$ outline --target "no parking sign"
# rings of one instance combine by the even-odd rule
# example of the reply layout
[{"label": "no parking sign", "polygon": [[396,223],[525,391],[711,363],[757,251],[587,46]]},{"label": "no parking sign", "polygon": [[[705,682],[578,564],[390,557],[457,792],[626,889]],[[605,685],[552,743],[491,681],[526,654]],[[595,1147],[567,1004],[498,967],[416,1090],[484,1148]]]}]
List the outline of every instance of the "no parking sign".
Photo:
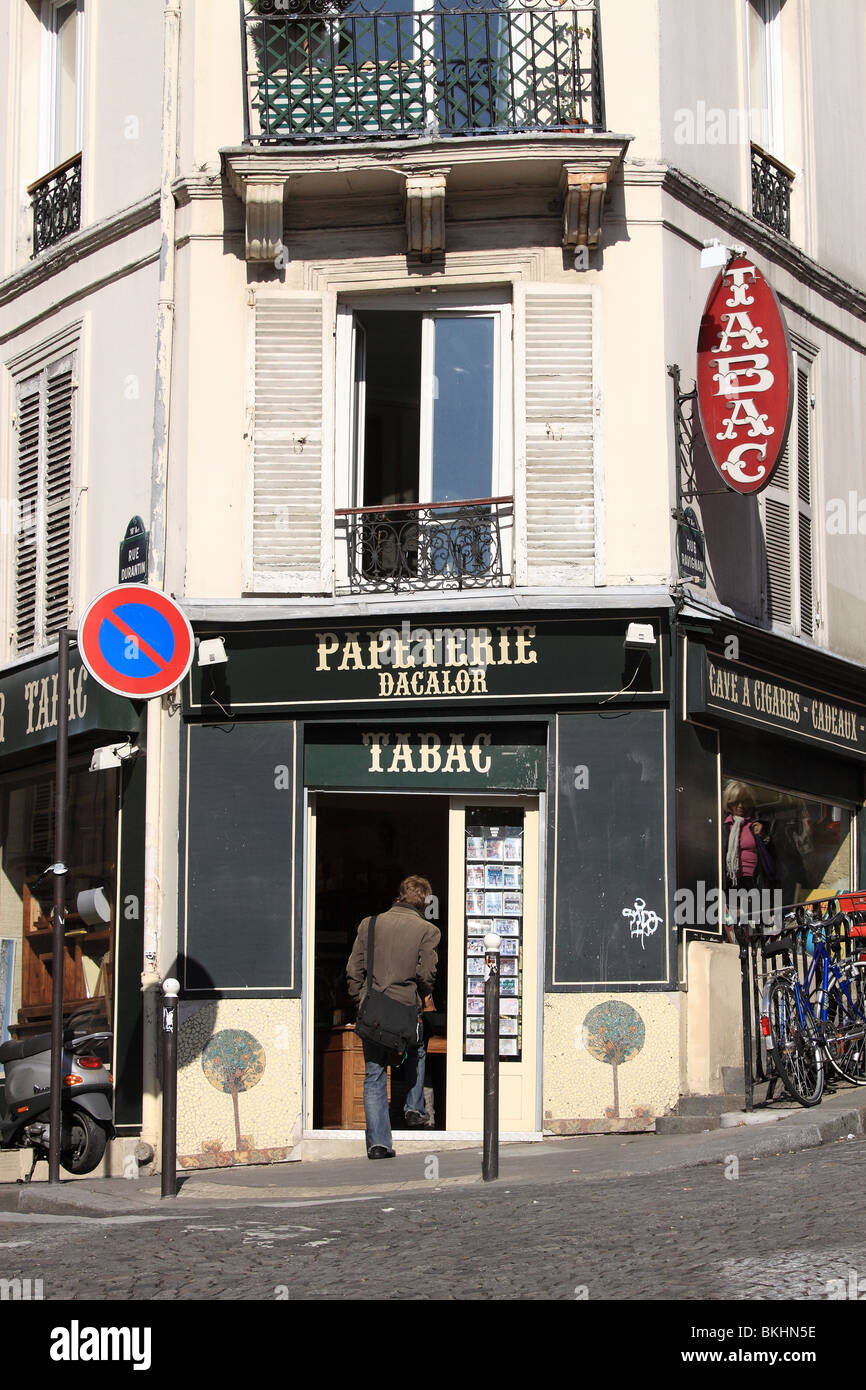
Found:
[{"label": "no parking sign", "polygon": [[93,677],[108,690],[131,699],[151,699],[174,689],[184,678],[192,662],[194,638],[190,624],[177,603],[167,595],[143,585],[125,584],[107,591],[94,600],[83,615],[78,631],[78,648],[83,662]]}]

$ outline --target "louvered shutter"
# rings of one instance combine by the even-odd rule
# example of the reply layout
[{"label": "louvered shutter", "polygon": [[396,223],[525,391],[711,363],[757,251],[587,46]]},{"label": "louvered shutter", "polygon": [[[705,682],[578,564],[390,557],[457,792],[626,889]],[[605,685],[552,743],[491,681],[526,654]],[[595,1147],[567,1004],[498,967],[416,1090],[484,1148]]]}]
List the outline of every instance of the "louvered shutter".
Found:
[{"label": "louvered shutter", "polygon": [[526,581],[535,584],[597,583],[596,510],[596,466],[595,431],[597,412],[593,343],[594,299],[593,291],[529,286],[517,288],[516,305],[522,316],[525,472],[523,490]]},{"label": "louvered shutter", "polygon": [[328,310],[328,339],[333,353],[333,326],[330,321],[330,296],[286,292],[271,296],[258,296],[255,305],[253,447],[251,527],[251,590],[261,593],[319,593],[330,589],[332,581],[328,560],[332,549],[332,500],[325,517],[329,494],[324,478],[326,305]]},{"label": "louvered shutter", "polygon": [[71,359],[66,359],[47,368],[46,397],[46,430],[44,484],[45,491],[44,600],[44,637],[49,641],[67,623],[69,614],[72,465],[74,430],[74,367]]},{"label": "louvered shutter", "polygon": [[794,416],[787,444],[770,484],[762,495],[762,502],[767,560],[767,615],[772,623],[809,637],[814,635],[814,604],[812,495],[810,425],[811,404],[808,366],[797,357]]},{"label": "louvered shutter", "polygon": [[39,485],[44,379],[39,375],[18,385],[16,392],[17,468],[16,482],[14,627],[16,652],[32,650],[36,645],[40,625],[39,578]]},{"label": "louvered shutter", "polygon": [[796,424],[797,438],[797,501],[798,523],[798,565],[800,630],[803,635],[812,636],[814,629],[814,595],[813,576],[811,455],[810,426],[811,403],[808,371],[798,366],[797,375]]},{"label": "louvered shutter", "polygon": [[773,475],[773,481],[765,491],[763,503],[767,570],[767,611],[770,621],[777,625],[790,626],[792,619],[790,472],[790,438]]}]

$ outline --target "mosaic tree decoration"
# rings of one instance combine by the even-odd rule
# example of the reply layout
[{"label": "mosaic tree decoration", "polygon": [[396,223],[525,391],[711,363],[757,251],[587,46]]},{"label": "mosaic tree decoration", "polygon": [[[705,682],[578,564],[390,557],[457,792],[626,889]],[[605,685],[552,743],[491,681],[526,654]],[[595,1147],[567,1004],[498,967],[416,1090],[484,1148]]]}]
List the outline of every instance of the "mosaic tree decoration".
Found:
[{"label": "mosaic tree decoration", "polygon": [[259,1082],[265,1069],[265,1052],[262,1046],[250,1033],[236,1029],[226,1029],[215,1034],[202,1052],[202,1065],[205,1076],[215,1088],[231,1095],[233,1104],[237,1152],[243,1148],[240,1131],[238,1096],[240,1092],[249,1090]]},{"label": "mosaic tree decoration", "polygon": [[630,1005],[617,1001],[608,1001],[595,1007],[587,1014],[583,1024],[583,1038],[585,1046],[592,1056],[612,1067],[614,1096],[613,1117],[619,1118],[618,1067],[638,1054],[645,1042],[645,1026],[641,1015]]}]

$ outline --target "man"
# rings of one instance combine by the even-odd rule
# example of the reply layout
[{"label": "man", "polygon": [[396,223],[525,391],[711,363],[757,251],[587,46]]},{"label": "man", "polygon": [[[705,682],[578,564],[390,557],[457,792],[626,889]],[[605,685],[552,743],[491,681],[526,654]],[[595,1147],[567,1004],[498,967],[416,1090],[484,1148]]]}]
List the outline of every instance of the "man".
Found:
[{"label": "man", "polygon": [[[432,893],[430,882],[413,874],[401,882],[398,897],[390,910],[376,917],[374,941],[373,980],[367,977],[367,945],[370,916],[361,921],[346,971],[350,997],[358,1005],[370,984],[398,1002],[413,1005],[421,1012],[421,1000],[432,992],[437,966],[438,929],[424,917],[424,908]],[[368,1159],[380,1159],[394,1157],[387,1095],[387,1068],[398,1060],[395,1054],[364,1038],[363,1043],[365,1063],[364,1102]],[[403,1063],[408,1091],[403,1109],[408,1127],[425,1126],[424,1097],[425,1050],[423,1041],[409,1049]]]}]

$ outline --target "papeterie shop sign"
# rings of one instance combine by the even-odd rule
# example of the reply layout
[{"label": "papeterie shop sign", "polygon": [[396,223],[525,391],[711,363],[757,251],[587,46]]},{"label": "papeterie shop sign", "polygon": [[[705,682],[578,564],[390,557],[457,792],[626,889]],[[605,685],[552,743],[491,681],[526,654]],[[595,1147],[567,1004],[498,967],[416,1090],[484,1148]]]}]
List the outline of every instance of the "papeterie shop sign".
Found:
[{"label": "papeterie shop sign", "polygon": [[700,327],[697,357],[697,398],[702,429],[710,457],[728,488],[743,494],[755,493],[767,486],[786,445],[793,405],[793,365],[787,327],[774,292],[755,265],[740,256],[731,260],[718,276],[709,295]]}]

